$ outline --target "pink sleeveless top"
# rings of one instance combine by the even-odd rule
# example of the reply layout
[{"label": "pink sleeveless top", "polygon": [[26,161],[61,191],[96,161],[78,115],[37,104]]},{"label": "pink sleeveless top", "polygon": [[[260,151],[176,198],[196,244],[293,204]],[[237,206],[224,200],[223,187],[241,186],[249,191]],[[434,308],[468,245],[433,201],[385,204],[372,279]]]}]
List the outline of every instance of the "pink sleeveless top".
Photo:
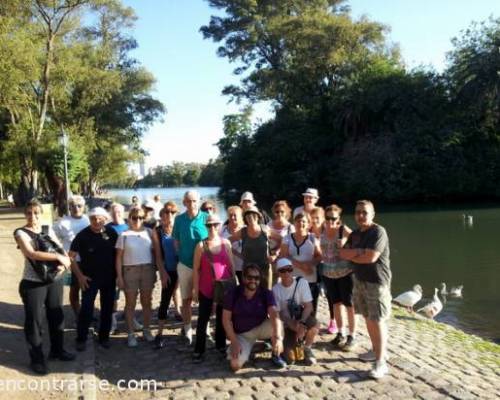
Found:
[{"label": "pink sleeveless top", "polygon": [[[213,298],[213,294],[214,286],[209,257],[204,251],[201,257],[199,283],[199,290],[206,298]],[[216,279],[229,279],[232,275],[228,256],[225,245],[221,243],[221,251],[217,254],[212,254],[213,261]]]}]

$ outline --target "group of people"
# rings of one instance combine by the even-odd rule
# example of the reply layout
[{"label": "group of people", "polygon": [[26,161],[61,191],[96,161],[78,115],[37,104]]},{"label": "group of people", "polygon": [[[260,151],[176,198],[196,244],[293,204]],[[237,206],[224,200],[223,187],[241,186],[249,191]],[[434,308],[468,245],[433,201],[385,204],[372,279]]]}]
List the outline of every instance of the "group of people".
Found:
[{"label": "group of people", "polygon": [[[142,330],[142,339],[160,349],[167,345],[163,333],[171,301],[180,295],[176,303],[177,318],[183,322],[181,332],[189,344],[193,343],[192,304],[198,303],[198,317],[192,362],[201,363],[205,358],[207,334],[210,317],[215,314],[215,348],[228,359],[232,370],[239,370],[250,357],[254,343],[259,340],[271,350],[273,362],[278,368],[302,359],[309,365],[316,363],[313,347],[321,326],[316,318],[318,299],[323,288],[327,299],[330,316],[327,332],[336,335],[330,343],[334,348],[352,352],[356,347],[356,312],[364,315],[373,350],[360,355],[361,360],[374,362],[369,375],[377,380],[388,373],[386,361],[387,328],[386,322],[391,310],[389,244],[385,229],[374,222],[375,209],[369,200],[358,200],[355,209],[356,228],[352,230],[341,221],[342,209],[334,203],[324,208],[318,206],[319,195],[317,189],[309,188],[303,194],[304,204],[292,210],[286,200],[273,203],[272,218],[259,208],[251,192],[242,193],[240,204],[227,208],[227,221],[223,222],[217,214],[216,205],[210,201],[202,202],[197,191],[187,191],[183,197],[184,213],[171,200],[161,205],[159,197],[142,205],[134,198],[125,222],[123,205],[110,204],[109,212],[101,207],[92,208],[87,217],[84,213],[85,200],[75,195],[70,202],[71,214],[61,219],[46,233],[65,248],[61,253],[44,252],[37,249],[36,236],[43,231],[39,221],[42,208],[36,200],[26,206],[27,225],[15,231],[15,238],[25,257],[24,275],[19,288],[25,309],[25,332],[30,352],[32,369],[38,373],[48,373],[41,343],[42,310],[45,305],[51,340],[50,359],[71,360],[76,356],[65,350],[63,344],[62,281],[70,281],[70,303],[77,316],[76,350],[85,351],[89,328],[93,320],[95,298],[100,293],[99,346],[110,348],[110,334],[116,325],[116,301],[120,290],[125,294],[125,314],[128,347],[138,347],[137,331]],[[71,279],[59,278],[47,283],[37,273],[33,262],[55,261],[62,277],[71,269]],[[155,336],[151,330],[153,289],[158,278],[161,283],[161,299],[158,311],[158,328]],[[138,294],[142,309],[142,325],[134,318]]]}]

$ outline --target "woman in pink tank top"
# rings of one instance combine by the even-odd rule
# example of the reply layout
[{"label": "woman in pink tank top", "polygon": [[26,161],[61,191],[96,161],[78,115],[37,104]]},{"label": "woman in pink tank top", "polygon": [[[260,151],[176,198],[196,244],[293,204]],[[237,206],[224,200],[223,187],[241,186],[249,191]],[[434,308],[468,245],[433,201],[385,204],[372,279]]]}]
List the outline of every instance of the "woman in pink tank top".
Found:
[{"label": "woman in pink tank top", "polygon": [[[206,224],[209,234],[207,239],[197,244],[194,255],[193,264],[193,301],[199,303],[198,318],[196,336],[195,351],[193,357],[194,363],[199,363],[203,361],[206,344],[206,332],[212,309],[213,304],[214,282],[214,273],[216,280],[231,278],[234,274],[231,244],[229,240],[222,238],[219,234],[219,230],[221,223],[220,219],[215,215],[210,215],[207,219]],[[225,352],[226,348],[226,337],[222,322],[222,304],[216,304],[216,327],[215,331],[216,341],[216,349],[221,352]]]}]

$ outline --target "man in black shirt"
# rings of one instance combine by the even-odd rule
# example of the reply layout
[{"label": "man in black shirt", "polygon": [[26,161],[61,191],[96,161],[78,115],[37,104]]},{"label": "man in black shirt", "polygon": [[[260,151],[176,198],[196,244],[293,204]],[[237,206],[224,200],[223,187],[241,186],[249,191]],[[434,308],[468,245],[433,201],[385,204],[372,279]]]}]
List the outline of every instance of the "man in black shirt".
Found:
[{"label": "man in black shirt", "polygon": [[375,363],[370,373],[371,378],[380,379],[388,373],[388,368],[386,362],[386,351],[388,334],[386,320],[390,317],[391,307],[391,295],[390,291],[391,275],[389,255],[389,241],[385,228],[373,222],[375,214],[373,203],[367,200],[361,200],[356,203],[355,218],[358,228],[351,233],[344,249],[340,249],[340,258],[351,261],[354,268],[353,287],[353,299],[355,310],[364,316],[370,338],[372,343],[373,351],[360,355],[360,359],[364,361],[374,361]]},{"label": "man in black shirt", "polygon": [[[115,283],[116,279],[115,262],[115,246],[118,235],[113,228],[105,226],[107,218],[107,213],[102,207],[96,207],[89,212],[90,226],[79,232],[71,244],[69,255],[72,260],[72,270],[78,279],[79,285],[82,290],[82,304],[78,318],[77,331],[77,342],[76,347],[79,352],[85,350],[88,330],[92,320],[95,300],[97,293],[100,292],[100,303],[101,308],[99,330],[99,342],[102,347],[109,348],[109,338],[113,305],[115,297]],[[78,253],[81,260],[79,266],[74,260]]]}]

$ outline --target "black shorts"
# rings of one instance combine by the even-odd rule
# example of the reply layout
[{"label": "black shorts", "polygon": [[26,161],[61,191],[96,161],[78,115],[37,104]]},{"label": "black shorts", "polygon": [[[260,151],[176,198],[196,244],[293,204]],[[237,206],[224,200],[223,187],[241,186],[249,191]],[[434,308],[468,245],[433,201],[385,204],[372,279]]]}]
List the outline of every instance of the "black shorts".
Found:
[{"label": "black shorts", "polygon": [[323,281],[328,297],[333,304],[341,303],[347,307],[351,307],[353,303],[352,297],[353,289],[352,273],[342,278],[334,279],[323,276]]}]

